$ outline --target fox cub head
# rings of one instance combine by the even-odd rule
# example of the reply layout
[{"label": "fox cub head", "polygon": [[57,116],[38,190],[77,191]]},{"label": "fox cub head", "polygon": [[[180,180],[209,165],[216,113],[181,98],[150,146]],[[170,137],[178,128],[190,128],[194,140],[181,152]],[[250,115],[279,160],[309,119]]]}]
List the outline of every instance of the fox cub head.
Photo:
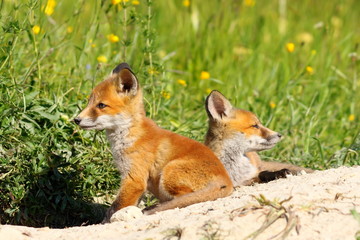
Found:
[{"label": "fox cub head", "polygon": [[106,129],[112,129],[120,127],[128,127],[132,119],[134,119],[134,115],[145,114],[143,109],[141,91],[140,92],[138,81],[136,77],[133,73],[128,64],[122,63],[115,68],[109,77],[94,88],[90,96],[87,107],[74,119],[74,122],[84,129],[95,129],[99,130]]},{"label": "fox cub head", "polygon": [[207,135],[204,143],[214,150],[212,144],[226,144],[243,152],[261,151],[272,148],[277,143],[281,140],[282,135],[263,126],[254,113],[248,111],[234,108],[228,100],[218,91],[212,91],[206,100],[206,109],[209,119],[209,127]]}]

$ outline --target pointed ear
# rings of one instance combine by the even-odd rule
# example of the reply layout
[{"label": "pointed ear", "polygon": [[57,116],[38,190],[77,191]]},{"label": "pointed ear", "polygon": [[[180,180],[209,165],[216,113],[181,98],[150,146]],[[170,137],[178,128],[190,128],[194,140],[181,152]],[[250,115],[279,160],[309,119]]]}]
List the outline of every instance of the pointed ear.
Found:
[{"label": "pointed ear", "polygon": [[118,92],[126,93],[132,95],[136,95],[137,92],[139,88],[138,80],[127,63],[121,63],[113,70],[112,75],[115,76],[115,82],[117,86],[118,90]]},{"label": "pointed ear", "polygon": [[223,119],[224,117],[228,117],[233,107],[232,106],[230,102],[218,91],[214,90],[209,95],[206,99],[206,101],[205,105],[207,113],[210,119],[219,120]]}]

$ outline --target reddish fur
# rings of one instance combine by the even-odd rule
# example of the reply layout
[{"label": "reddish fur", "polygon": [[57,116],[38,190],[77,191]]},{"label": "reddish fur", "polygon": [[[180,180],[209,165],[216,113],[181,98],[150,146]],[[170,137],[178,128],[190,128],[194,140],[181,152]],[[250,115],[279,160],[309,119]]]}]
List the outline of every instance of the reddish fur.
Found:
[{"label": "reddish fur", "polygon": [[[228,132],[243,132],[247,136],[252,136],[256,135],[265,138],[267,138],[275,132],[263,126],[254,113],[244,110],[240,109],[236,109],[234,114],[235,118],[230,120],[229,125]],[[262,161],[258,153],[254,152],[249,152],[245,154],[249,159],[252,164],[257,167],[259,173],[263,171],[270,171],[272,172],[279,171],[285,168],[291,172],[295,174],[303,170],[309,173],[313,172],[313,170],[297,166],[290,164],[275,162],[268,162]],[[256,124],[260,127],[258,129],[251,127],[251,126]],[[250,182],[258,182],[259,180],[257,177]]]},{"label": "reddish fur", "polygon": [[[223,151],[223,142],[228,139],[232,139],[238,133],[243,133],[246,137],[259,136],[265,139],[269,138],[277,133],[268,128],[264,127],[254,113],[245,110],[233,108],[226,98],[219,92],[214,91],[208,96],[206,104],[208,114],[210,119],[209,122],[209,128],[205,140],[205,144],[211,148],[217,156],[221,156],[221,152]],[[310,173],[314,171],[312,169],[304,168],[290,164],[275,162],[266,162],[261,160],[257,152],[247,152],[246,155],[249,159],[251,164],[256,167],[258,173],[265,171],[276,172],[287,168],[291,173],[296,174],[301,171],[304,171]],[[260,181],[258,177],[253,178],[255,179],[249,179],[247,183],[249,184]],[[211,107],[214,109],[209,109],[210,103],[207,101],[213,101]],[[224,114],[225,113],[225,117],[217,117]],[[253,127],[256,124],[258,128]],[[215,110],[218,113],[214,113]]]},{"label": "reddish fur", "polygon": [[[130,163],[130,172],[123,177],[119,193],[107,215],[107,221],[112,213],[124,207],[137,204],[141,195],[148,189],[164,203],[147,213],[151,213],[177,207],[184,207],[194,203],[211,200],[230,195],[233,190],[230,178],[221,162],[210,149],[201,143],[160,128],[153,121],[146,117],[143,106],[141,89],[137,89],[136,95],[132,96],[121,91],[119,87],[119,81],[127,76],[124,69],[118,74],[114,74],[109,78],[96,86],[91,95],[88,106],[80,113],[79,118],[96,118],[102,115],[108,115],[113,116],[120,113],[131,116],[132,126],[126,139],[134,139],[133,144],[125,149],[123,154]],[[106,103],[107,107],[100,109],[96,106],[100,103]]]},{"label": "reddish fur", "polygon": [[[230,125],[228,129],[232,129],[234,133],[235,132],[240,132],[244,133],[247,137],[254,136],[259,136],[264,138],[268,138],[270,136],[275,133],[275,132],[263,126],[256,116],[256,115],[249,111],[244,110],[240,109],[235,109],[233,115],[235,116],[232,118],[227,120],[227,124]],[[255,128],[251,126],[258,124],[259,128]]]}]

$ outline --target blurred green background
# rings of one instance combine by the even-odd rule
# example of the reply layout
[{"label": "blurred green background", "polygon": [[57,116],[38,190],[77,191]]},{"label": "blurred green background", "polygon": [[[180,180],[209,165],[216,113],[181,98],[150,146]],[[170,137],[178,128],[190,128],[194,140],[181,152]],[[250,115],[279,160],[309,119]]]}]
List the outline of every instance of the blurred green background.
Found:
[{"label": "blurred green background", "polygon": [[112,164],[112,158],[104,132],[87,132],[76,127],[71,121],[86,104],[91,89],[109,74],[118,63],[125,61],[131,65],[144,91],[147,114],[161,126],[200,141],[205,137],[207,119],[204,107],[205,96],[213,89],[221,91],[235,106],[255,112],[265,125],[283,134],[286,138],[272,150],[261,153],[263,159],[287,162],[320,170],[332,167],[358,165],[360,152],[359,121],[360,83],[359,79],[360,1],[354,0],[327,1],[247,0],[172,1],[128,0],[75,1],[1,0],[0,5],[0,211],[1,223],[59,227],[96,223],[102,219],[106,203],[110,203],[119,186],[120,177]]}]

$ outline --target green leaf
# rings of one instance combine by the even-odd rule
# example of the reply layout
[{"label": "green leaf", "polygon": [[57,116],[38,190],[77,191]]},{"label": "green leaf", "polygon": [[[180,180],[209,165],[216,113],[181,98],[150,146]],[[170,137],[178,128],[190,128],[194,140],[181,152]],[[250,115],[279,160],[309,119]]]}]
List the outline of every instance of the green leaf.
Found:
[{"label": "green leaf", "polygon": [[26,95],[25,94],[25,99],[28,104],[30,102],[40,93],[36,91],[32,92],[31,92]]},{"label": "green leaf", "polygon": [[35,127],[33,123],[22,121],[19,122],[22,127],[23,128],[27,130],[32,134],[36,133],[35,132]]},{"label": "green leaf", "polygon": [[353,216],[359,223],[360,225],[360,213],[355,210],[356,209],[352,209],[351,211],[350,209],[350,212]]},{"label": "green leaf", "polygon": [[41,111],[36,112],[41,116],[51,121],[55,121],[59,119],[60,118],[60,114],[59,113],[53,114],[47,113],[49,112]]}]

